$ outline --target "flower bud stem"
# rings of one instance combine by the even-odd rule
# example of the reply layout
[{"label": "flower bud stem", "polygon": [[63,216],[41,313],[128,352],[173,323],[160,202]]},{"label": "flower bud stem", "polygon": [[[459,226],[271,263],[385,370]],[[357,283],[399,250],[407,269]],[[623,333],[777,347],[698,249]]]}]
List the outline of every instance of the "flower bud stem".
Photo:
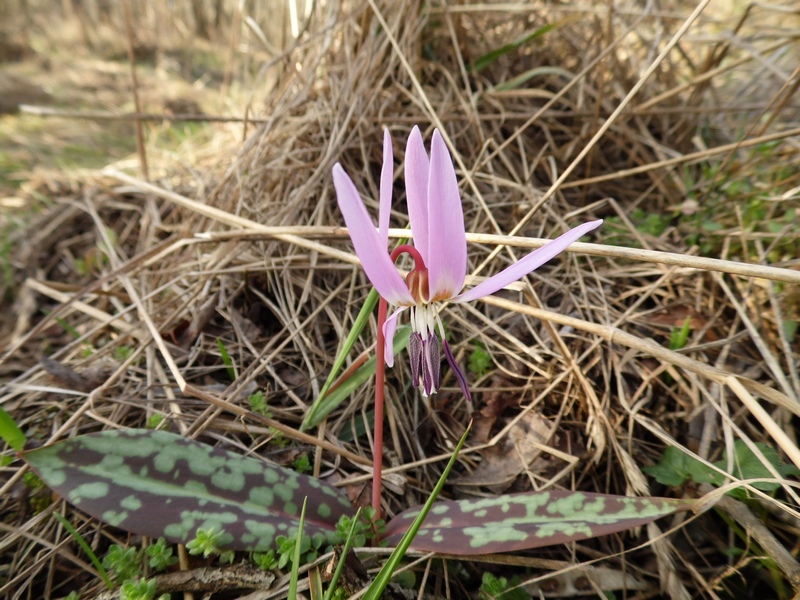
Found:
[{"label": "flower bud stem", "polygon": [[383,435],[384,405],[385,361],[385,338],[383,328],[387,318],[387,302],[382,296],[379,300],[377,331],[376,358],[376,381],[373,436],[373,473],[372,496],[372,506],[375,512],[375,520],[381,519],[382,465]]},{"label": "flower bud stem", "polygon": [[[373,436],[373,467],[372,504],[376,520],[381,518],[382,464],[384,405],[385,367],[385,338],[383,329],[387,319],[387,302],[382,296],[379,301],[377,331],[376,358],[376,381]],[[408,254],[413,258],[416,270],[425,271],[426,267],[423,258],[417,249],[407,244],[402,244],[394,249],[391,253],[392,260],[396,261],[398,257],[404,253]]]}]

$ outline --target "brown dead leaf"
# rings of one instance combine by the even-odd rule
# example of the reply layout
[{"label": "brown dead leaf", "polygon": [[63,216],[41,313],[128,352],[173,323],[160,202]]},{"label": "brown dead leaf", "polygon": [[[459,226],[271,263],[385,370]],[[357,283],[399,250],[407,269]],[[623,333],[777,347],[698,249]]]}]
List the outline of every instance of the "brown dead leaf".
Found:
[{"label": "brown dead leaf", "polygon": [[482,460],[477,468],[472,474],[457,481],[459,485],[484,486],[498,493],[506,490],[521,473],[528,469],[539,471],[544,469],[545,463],[537,467],[535,463],[542,453],[541,446],[548,443],[553,433],[553,424],[538,413],[529,412],[524,415],[501,441],[482,452]]},{"label": "brown dead leaf", "polygon": [[49,357],[44,357],[40,359],[40,363],[45,370],[58,384],[65,388],[77,391],[86,392],[90,392],[102,384],[110,376],[111,369],[103,365],[85,370],[79,373],[67,365],[61,363]]},{"label": "brown dead leaf", "polygon": [[[506,392],[501,392],[495,391],[490,394],[484,406],[479,410],[473,413],[473,422],[471,438],[474,443],[486,443],[491,437],[493,428],[496,422],[507,408],[519,406],[520,397]],[[493,386],[501,387],[504,382],[492,381]]]}]

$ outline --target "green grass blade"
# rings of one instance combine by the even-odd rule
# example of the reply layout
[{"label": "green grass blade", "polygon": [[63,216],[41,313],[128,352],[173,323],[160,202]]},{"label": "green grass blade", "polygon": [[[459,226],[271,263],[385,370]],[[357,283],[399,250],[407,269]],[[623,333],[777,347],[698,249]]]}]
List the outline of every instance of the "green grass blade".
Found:
[{"label": "green grass blade", "polygon": [[671,333],[670,337],[669,346],[669,350],[678,350],[682,349],[686,346],[691,330],[691,317],[687,316],[681,328],[674,328]]},{"label": "green grass blade", "polygon": [[88,544],[68,520],[58,513],[54,511],[53,515],[70,534],[73,538],[81,547],[87,555],[94,566],[105,583],[108,589],[113,589],[114,585],[111,581],[107,572],[96,555]]},{"label": "green grass blade", "polygon": [[233,362],[222,340],[218,338],[217,341],[218,346],[223,364],[225,364],[227,372],[229,377],[232,382],[236,380],[236,374]]},{"label": "green grass blade", "polygon": [[[315,426],[331,412],[349,397],[354,391],[368,380],[375,374],[376,366],[376,359],[374,356],[358,369],[344,382],[326,397],[319,396],[322,400],[318,400],[309,412],[301,429],[305,430]],[[393,345],[393,352],[396,354],[402,351],[407,346],[411,330],[409,325],[397,328]]]},{"label": "green grass blade", "polygon": [[13,418],[4,410],[0,407],[0,435],[10,447],[19,452],[23,450],[26,441],[26,437]]},{"label": "green grass blade", "polygon": [[364,596],[364,600],[378,600],[381,596],[402,559],[405,555],[414,538],[443,487],[448,476],[467,438],[471,427],[471,422],[459,442],[450,460],[427,501],[414,521],[378,574]]},{"label": "green grass blade", "polygon": [[327,590],[324,596],[323,600],[332,600],[334,594],[346,560],[346,558],[351,548],[356,527],[359,522],[361,509],[359,508],[351,523],[351,526],[344,544],[344,547],[332,578],[331,579]]},{"label": "green grass blade", "polygon": [[65,320],[62,318],[56,317],[55,320],[62,328],[76,339],[80,339],[81,335],[78,331]]},{"label": "green grass blade", "polygon": [[367,323],[379,300],[379,293],[373,288],[367,298],[358,314],[327,379],[323,386],[317,399],[309,411],[301,427],[302,432],[318,424],[332,409],[320,416],[321,408],[325,402],[328,391],[336,379],[353,347]]},{"label": "green grass blade", "polygon": [[296,540],[292,562],[292,567],[287,598],[297,598],[297,589],[299,574],[302,541],[303,539],[303,527],[305,519],[307,500],[305,496],[303,503],[297,533]]},{"label": "green grass blade", "polygon": [[556,67],[545,66],[531,69],[507,81],[494,86],[493,91],[507,91],[516,89],[524,84],[532,78],[547,75],[552,75],[560,77],[568,81],[575,75],[564,69]]},{"label": "green grass blade", "polygon": [[504,45],[476,59],[473,65],[472,70],[476,72],[480,71],[488,66],[506,54],[526,44],[535,39],[544,35],[556,27],[556,24],[550,24],[542,27],[514,41]]}]

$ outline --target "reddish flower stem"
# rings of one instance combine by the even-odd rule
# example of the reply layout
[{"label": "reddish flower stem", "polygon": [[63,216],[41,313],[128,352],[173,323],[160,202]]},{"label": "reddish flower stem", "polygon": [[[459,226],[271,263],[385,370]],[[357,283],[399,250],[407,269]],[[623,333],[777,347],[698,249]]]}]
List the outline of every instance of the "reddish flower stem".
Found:
[{"label": "reddish flower stem", "polygon": [[[376,520],[381,518],[382,467],[384,405],[385,369],[385,339],[383,328],[387,319],[387,302],[382,296],[379,300],[377,331],[376,364],[376,381],[373,436],[373,469],[372,502]],[[401,254],[408,253],[414,260],[416,269],[424,271],[426,267],[423,258],[417,249],[407,244],[403,244],[394,249],[391,254],[392,261],[396,261]]]},{"label": "reddish flower stem", "polygon": [[372,506],[375,512],[375,520],[381,519],[382,465],[383,437],[384,403],[385,361],[385,339],[383,328],[387,318],[387,302],[382,296],[379,301],[377,332],[376,363],[376,382],[374,416],[373,443],[373,469]]}]

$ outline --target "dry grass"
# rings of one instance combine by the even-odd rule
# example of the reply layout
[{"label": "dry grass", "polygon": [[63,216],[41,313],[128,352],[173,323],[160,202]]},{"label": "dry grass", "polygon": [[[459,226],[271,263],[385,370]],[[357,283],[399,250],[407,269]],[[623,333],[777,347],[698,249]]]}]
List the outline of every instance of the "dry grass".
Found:
[{"label": "dry grass", "polygon": [[[795,328],[799,317],[797,128],[797,14],[761,5],[717,13],[711,7],[676,4],[659,8],[553,5],[548,3],[468,4],[435,9],[406,1],[361,3],[319,2],[297,41],[265,31],[266,45],[229,61],[234,83],[246,74],[252,100],[247,114],[260,122],[220,125],[179,159],[148,144],[152,186],[127,161],[108,171],[36,188],[53,199],[44,213],[13,234],[8,251],[7,298],[0,403],[38,444],[109,427],[143,427],[159,414],[169,429],[287,463],[303,452],[315,458],[315,473],[336,474],[358,502],[367,502],[371,385],[364,386],[311,438],[296,431],[314,400],[369,289],[343,230],[331,183],[331,167],[340,160],[366,198],[376,199],[383,126],[392,130],[398,160],[410,127],[440,128],[454,153],[462,190],[473,277],[489,277],[537,243],[591,217],[607,219],[590,244],[581,244],[518,285],[472,306],[450,306],[445,317],[458,359],[467,366],[479,345],[490,358],[487,368],[470,376],[476,406],[465,405],[450,374],[441,393],[424,403],[410,386],[410,373],[401,360],[389,374],[387,454],[391,488],[385,503],[389,515],[424,501],[471,416],[478,427],[447,492],[458,497],[553,487],[622,494],[704,495],[719,501],[718,492],[690,484],[669,490],[641,471],[672,445],[711,464],[738,440],[767,443],[800,468],[795,427],[800,411]],[[713,512],[663,522],[668,538],[655,527],[518,556],[478,563],[419,562],[428,583],[422,596],[469,597],[485,571],[522,577],[534,594],[573,582],[590,564],[630,576],[627,597],[788,597],[800,591],[796,480],[780,479],[781,489],[735,506],[736,524]],[[60,502],[36,504],[19,461],[2,468],[0,595],[6,598],[59,597],[82,586],[86,598],[100,590],[94,570],[50,513],[62,511],[100,553],[122,533],[103,527]],[[278,445],[277,430],[257,429],[247,415],[249,393],[265,389],[274,421],[291,447]],[[72,389],[38,362],[46,355],[96,381],[89,392]],[[478,58],[547,24],[555,28],[477,70]],[[393,227],[406,226],[401,168],[397,169]],[[668,350],[670,334],[688,318],[693,328],[686,348]],[[238,375],[230,382],[216,340],[222,339]],[[544,434],[535,450],[520,444],[531,427]],[[364,335],[352,355],[372,351],[374,336]],[[491,469],[504,472],[503,480],[480,479]]]}]

